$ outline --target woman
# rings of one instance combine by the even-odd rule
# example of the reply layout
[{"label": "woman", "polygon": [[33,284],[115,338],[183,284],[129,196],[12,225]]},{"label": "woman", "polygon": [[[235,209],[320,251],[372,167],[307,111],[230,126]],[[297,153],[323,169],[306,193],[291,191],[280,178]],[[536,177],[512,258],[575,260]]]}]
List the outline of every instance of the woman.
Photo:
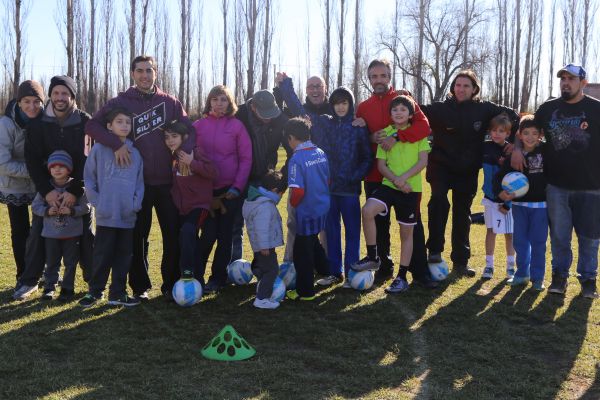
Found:
[{"label": "woman", "polygon": [[201,147],[203,152],[208,155],[218,173],[218,177],[213,182],[213,204],[219,205],[213,215],[205,221],[200,239],[200,272],[203,277],[208,257],[216,240],[217,245],[212,264],[211,276],[204,288],[205,292],[216,292],[226,284],[227,278],[226,268],[231,258],[232,242],[232,230],[234,218],[242,204],[240,194],[244,192],[252,164],[252,148],[248,134],[243,124],[234,117],[237,110],[231,91],[226,86],[218,85],[210,90],[203,113],[205,117],[193,123],[196,133],[196,146]]},{"label": "woman", "polygon": [[0,203],[7,204],[11,231],[12,247],[16,265],[16,274],[17,282],[25,267],[25,246],[30,228],[28,207],[37,192],[27,170],[24,156],[25,130],[29,122],[41,115],[44,99],[44,92],[42,87],[38,82],[27,80],[19,86],[16,99],[11,100],[6,108],[4,116],[0,118]]}]

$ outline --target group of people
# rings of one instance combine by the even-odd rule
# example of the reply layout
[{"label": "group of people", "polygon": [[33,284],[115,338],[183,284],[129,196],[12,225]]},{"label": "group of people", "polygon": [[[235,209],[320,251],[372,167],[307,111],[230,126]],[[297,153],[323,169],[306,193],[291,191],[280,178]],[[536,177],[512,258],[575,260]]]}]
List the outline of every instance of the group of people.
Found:
[{"label": "group of people", "polygon": [[[161,292],[169,302],[177,279],[198,279],[205,293],[218,292],[228,284],[227,265],[242,257],[242,237],[245,225],[254,256],[251,269],[259,279],[255,307],[273,309],[280,305],[270,297],[279,268],[276,248],[286,245],[282,261],[295,263],[297,286],[286,297],[307,301],[315,299],[314,273],[321,275],[316,285],[348,284],[351,271],[373,270],[382,283],[394,275],[391,253],[397,246],[390,241],[390,208],[394,208],[400,229],[400,266],[386,293],[401,293],[409,288],[407,273],[411,272],[413,282],[434,289],[438,284],[430,275],[428,264],[443,263],[446,224],[452,206],[451,259],[455,273],[471,277],[477,274],[469,264],[471,208],[477,190],[479,170],[484,167],[484,212],[487,229],[484,280],[493,277],[495,235],[506,235],[506,269],[509,285],[523,285],[531,281],[533,289],[544,290],[546,239],[550,230],[552,257],[551,293],[565,294],[572,260],[571,237],[574,228],[579,246],[577,269],[583,296],[595,299],[600,233],[600,101],[582,93],[587,82],[584,68],[570,64],[559,70],[561,96],[544,103],[533,116],[520,117],[509,108],[480,99],[480,84],[473,70],[461,70],[453,79],[446,101],[418,105],[407,91],[391,88],[391,68],[387,60],[374,59],[367,68],[372,95],[356,107],[352,92],[341,86],[328,95],[325,81],[317,76],[307,79],[305,104],[297,98],[290,77],[278,72],[274,90],[259,90],[244,104],[237,106],[229,88],[219,84],[209,92],[201,118],[192,124],[179,101],[156,86],[157,64],[151,56],[138,56],[131,62],[132,87],[107,102],[93,117],[76,107],[76,82],[68,76],[52,77],[47,96],[37,81],[23,81],[0,121],[0,202],[7,204],[16,269],[15,299],[24,299],[36,292],[43,274],[43,299],[73,300],[76,265],[80,263],[88,290],[78,305],[89,308],[101,300],[112,270],[108,301],[111,305],[133,306],[147,300],[152,285],[148,272],[149,234],[155,209],[162,237]],[[523,171],[529,181],[529,192],[521,199],[501,188],[501,177],[513,170]],[[428,204],[428,238],[426,242],[421,213],[423,168],[432,191]],[[286,241],[277,205],[288,188]],[[278,150],[285,148],[286,164],[277,172]],[[360,259],[360,226],[366,240],[366,257]],[[216,243],[210,275],[204,282],[207,261]],[[56,292],[61,262],[65,267],[58,296]],[[364,188],[367,199],[361,210],[359,198]],[[341,237],[341,221],[345,228],[345,249]],[[30,225],[29,204],[33,214]]]}]

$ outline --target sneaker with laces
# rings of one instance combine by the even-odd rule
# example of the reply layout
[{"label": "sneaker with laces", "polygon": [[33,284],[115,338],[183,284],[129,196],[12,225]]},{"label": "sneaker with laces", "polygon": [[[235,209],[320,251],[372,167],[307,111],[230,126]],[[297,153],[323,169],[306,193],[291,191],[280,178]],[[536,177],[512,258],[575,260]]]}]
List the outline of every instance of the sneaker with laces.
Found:
[{"label": "sneaker with laces", "polygon": [[225,286],[213,281],[209,280],[203,289],[204,293],[217,293]]},{"label": "sneaker with laces", "polygon": [[514,268],[507,268],[506,273],[507,279],[510,279],[514,277],[516,272]]},{"label": "sneaker with laces", "polygon": [[513,277],[508,279],[507,281],[508,285],[513,286],[523,286],[528,284],[530,280],[530,277],[526,277],[514,276]]},{"label": "sneaker with laces", "polygon": [[459,275],[470,277],[475,277],[476,273],[476,271],[472,268],[465,264],[454,264],[453,267],[453,271],[457,273]]},{"label": "sneaker with laces", "polygon": [[351,266],[352,269],[356,271],[365,271],[369,270],[372,271],[376,271],[379,269],[381,262],[380,258],[378,257],[374,260],[366,256]]},{"label": "sneaker with laces", "polygon": [[482,279],[488,280],[493,278],[494,271],[493,267],[485,267],[482,275]]},{"label": "sneaker with laces", "polygon": [[55,290],[51,289],[45,289],[41,297],[42,300],[54,300]]},{"label": "sneaker with laces", "polygon": [[111,305],[123,306],[127,307],[136,306],[140,304],[141,302],[139,299],[126,295],[120,298],[111,300],[109,298],[108,304]]},{"label": "sneaker with laces", "polygon": [[134,297],[140,301],[141,302],[148,302],[149,300],[149,296],[148,291],[144,291],[140,293],[134,293]]},{"label": "sneaker with laces", "polygon": [[581,294],[584,298],[595,299],[599,298],[599,296],[596,290],[596,280],[592,278],[593,279],[588,279],[581,282],[582,289]]},{"label": "sneaker with laces", "polygon": [[59,295],[57,299],[58,301],[63,302],[68,302],[72,300],[74,296],[74,291],[69,289],[61,288]]},{"label": "sneaker with laces", "polygon": [[181,279],[184,280],[189,280],[194,279],[193,271],[189,270],[184,270],[182,274],[181,275]]},{"label": "sneaker with laces", "polygon": [[545,290],[545,286],[543,282],[544,281],[532,281],[532,289],[536,291],[541,291]]},{"label": "sneaker with laces", "polygon": [[346,278],[343,283],[342,288],[347,289],[351,289],[352,287],[350,283],[350,280]]},{"label": "sneaker with laces", "polygon": [[549,293],[560,294],[565,294],[568,285],[568,281],[566,277],[562,277],[557,275],[558,274],[553,274],[552,276],[552,280],[550,286],[548,290]]},{"label": "sneaker with laces", "polygon": [[390,286],[385,289],[385,292],[391,294],[395,294],[403,292],[407,290],[408,290],[409,286],[407,281],[399,277],[397,277],[392,283]]},{"label": "sneaker with laces", "polygon": [[315,299],[317,297],[315,296],[300,296],[297,291],[298,290],[290,290],[286,292],[286,297],[291,300],[311,301]]},{"label": "sneaker with laces", "polygon": [[96,297],[89,293],[88,292],[78,303],[78,305],[84,308],[88,308],[91,307],[97,303],[100,299]]},{"label": "sneaker with laces", "polygon": [[14,293],[13,295],[13,299],[18,300],[23,300],[25,299],[38,290],[38,286],[37,284],[32,286],[22,284]]},{"label": "sneaker with laces", "polygon": [[279,307],[280,303],[275,301],[271,301],[269,298],[261,299],[256,298],[253,303],[254,307],[261,309],[275,309]]},{"label": "sneaker with laces", "polygon": [[316,284],[322,286],[329,286],[337,283],[341,281],[341,278],[334,275],[331,275],[324,278],[317,280]]}]

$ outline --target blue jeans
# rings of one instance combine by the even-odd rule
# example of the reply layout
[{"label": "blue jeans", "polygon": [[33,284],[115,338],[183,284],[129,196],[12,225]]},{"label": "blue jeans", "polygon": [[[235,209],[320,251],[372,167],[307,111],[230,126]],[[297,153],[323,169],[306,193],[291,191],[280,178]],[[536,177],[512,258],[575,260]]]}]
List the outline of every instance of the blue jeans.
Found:
[{"label": "blue jeans", "polygon": [[517,270],[514,276],[521,277],[530,277],[533,282],[543,282],[546,264],[545,260],[546,246],[548,235],[548,217],[546,208],[530,208],[514,204],[512,208],[514,223],[513,243],[516,253],[516,258]]},{"label": "blue jeans", "polygon": [[[330,195],[330,206],[326,222],[327,252],[330,268],[330,274],[341,278],[342,272],[347,273],[350,266],[359,260],[361,225],[361,215],[360,204],[358,196],[350,196]],[[341,229],[340,216],[344,223],[345,233],[345,242],[344,271],[342,271],[342,254]]]},{"label": "blue jeans", "polygon": [[598,265],[598,252],[600,241],[600,190],[568,190],[549,185],[546,190],[550,230],[552,257],[552,267],[553,273],[565,278],[569,276],[569,269],[572,262],[571,237],[574,229],[578,239],[578,254],[577,271],[581,281],[596,278]]}]

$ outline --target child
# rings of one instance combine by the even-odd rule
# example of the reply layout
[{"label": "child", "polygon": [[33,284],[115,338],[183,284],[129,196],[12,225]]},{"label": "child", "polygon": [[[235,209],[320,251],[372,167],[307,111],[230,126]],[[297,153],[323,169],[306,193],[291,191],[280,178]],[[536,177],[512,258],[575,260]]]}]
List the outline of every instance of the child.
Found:
[{"label": "child", "polygon": [[114,151],[110,147],[97,143],[92,148],[84,168],[84,180],[85,192],[95,209],[96,229],[93,252],[93,274],[88,284],[89,290],[85,297],[80,300],[79,305],[85,308],[92,306],[102,299],[109,274],[112,269],[112,281],[109,288],[108,305],[138,306],[141,300],[127,295],[126,286],[126,278],[131,264],[133,252],[133,230],[136,220],[136,214],[141,208],[144,195],[143,168],[141,155],[128,138],[131,132],[133,115],[125,108],[115,108],[106,115],[107,129],[129,147],[131,158],[131,164],[127,166],[119,166],[115,160]]},{"label": "child", "polygon": [[[319,285],[326,286],[339,282],[343,275],[347,276],[348,268],[359,260],[361,215],[359,198],[361,191],[361,182],[371,168],[372,154],[366,128],[352,126],[354,115],[354,96],[348,89],[341,87],[334,90],[328,100],[335,115],[316,115],[311,118],[311,141],[324,150],[328,158],[331,178],[330,187],[330,207],[325,228],[327,252],[330,268],[329,276],[317,281]],[[291,111],[298,115],[306,115],[305,110],[294,92],[291,79],[281,74],[282,79],[280,85],[282,96]],[[345,255],[342,265],[342,249],[340,216],[344,222],[345,232]],[[344,282],[344,287],[350,287],[347,278]]]},{"label": "child", "polygon": [[288,186],[290,190],[290,203],[296,218],[296,235],[293,250],[293,259],[297,274],[296,289],[287,292],[287,297],[293,300],[314,300],[315,294],[313,283],[315,268],[319,274],[327,275],[329,271],[328,261],[324,250],[318,239],[318,233],[324,229],[329,207],[329,193],[328,189],[329,173],[328,161],[324,152],[310,141],[310,121],[300,118],[292,118],[286,124],[284,130],[291,148],[295,151],[289,161],[288,174]]},{"label": "child", "polygon": [[[74,294],[74,284],[76,269],[80,256],[79,248],[83,227],[82,215],[89,213],[90,208],[85,195],[81,196],[73,207],[68,207],[58,204],[48,204],[42,196],[38,193],[32,203],[32,212],[37,215],[43,217],[43,224],[42,235],[45,239],[46,268],[44,274],[45,284],[42,299],[50,300],[54,298],[56,284],[58,283],[59,273],[62,258],[65,268],[58,301],[70,301]],[[72,180],[69,176],[73,168],[73,162],[71,157],[66,151],[58,150],[50,154],[47,164],[51,177],[51,183],[54,189],[63,194],[70,185]]]},{"label": "child", "polygon": [[281,189],[282,173],[270,170],[261,180],[259,187],[249,186],[247,198],[244,203],[242,210],[247,229],[249,241],[254,252],[254,258],[252,264],[252,270],[259,280],[256,298],[253,304],[256,308],[267,309],[274,309],[279,306],[279,302],[270,300],[274,283],[279,271],[279,266],[275,249],[277,247],[283,245],[282,220],[276,207],[281,198]]},{"label": "child", "polygon": [[531,279],[533,290],[544,291],[544,283],[546,244],[549,226],[546,205],[546,180],[544,174],[543,145],[541,141],[543,133],[540,127],[536,124],[532,115],[521,118],[517,135],[522,144],[524,157],[527,164],[523,172],[529,181],[529,190],[524,196],[514,200],[514,196],[501,189],[501,180],[505,175],[513,170],[510,166],[510,158],[506,160],[503,167],[496,177],[494,184],[494,188],[499,198],[505,201],[512,201],[514,224],[514,242],[516,253],[517,270],[513,278],[508,280],[509,285],[526,285]]},{"label": "child", "polygon": [[482,276],[483,279],[492,279],[494,271],[494,257],[496,234],[504,234],[507,257],[506,262],[507,277],[509,280],[514,276],[515,252],[513,245],[513,220],[510,202],[504,202],[495,195],[493,188],[493,182],[496,175],[502,166],[506,158],[511,159],[506,151],[508,143],[506,139],[510,135],[512,124],[507,115],[500,114],[491,119],[489,130],[490,140],[484,141],[483,154],[483,163],[484,181],[482,189],[484,193],[482,204],[484,208],[484,219],[487,230],[485,239],[486,263]]},{"label": "child", "polygon": [[[400,268],[397,276],[390,286],[384,290],[388,293],[398,293],[408,290],[408,284],[406,276],[412,255],[413,229],[416,224],[419,211],[418,206],[422,189],[420,172],[426,167],[430,147],[426,137],[414,143],[398,141],[388,152],[378,147],[376,158],[378,167],[384,178],[381,185],[367,201],[362,210],[364,235],[367,245],[367,256],[351,267],[357,271],[368,270],[378,270],[380,263],[380,259],[377,254],[375,217],[379,215],[385,215],[390,212],[390,207],[394,207],[397,220],[400,226],[401,251],[400,260]],[[397,96],[390,102],[390,114],[394,124],[384,129],[386,135],[398,138],[398,132],[407,129],[410,125],[410,120],[414,113],[414,101],[408,96]]]},{"label": "child", "polygon": [[189,134],[188,127],[183,123],[176,120],[165,124],[164,131],[165,143],[173,155],[173,185],[171,191],[174,202],[180,213],[180,229],[179,234],[180,256],[179,266],[183,279],[195,278],[204,285],[204,279],[200,270],[199,259],[199,242],[198,233],[208,215],[212,196],[212,180],[218,175],[212,163],[196,145],[192,153],[187,153],[180,148],[187,139]]}]

